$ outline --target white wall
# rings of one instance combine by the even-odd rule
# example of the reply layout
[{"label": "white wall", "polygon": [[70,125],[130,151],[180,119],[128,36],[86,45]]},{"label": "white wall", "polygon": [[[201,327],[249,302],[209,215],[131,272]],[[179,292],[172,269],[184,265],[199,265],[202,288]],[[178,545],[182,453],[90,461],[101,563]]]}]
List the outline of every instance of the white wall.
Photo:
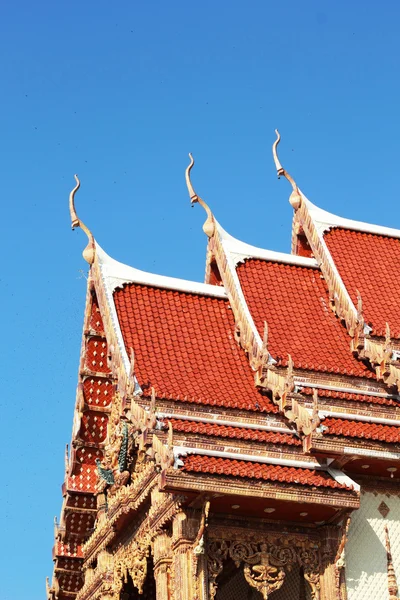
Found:
[{"label": "white wall", "polygon": [[[346,548],[346,582],[348,594],[348,600],[389,600],[384,525],[388,524],[394,565],[399,585],[400,583],[400,497],[369,493],[362,493],[360,510],[353,512],[349,533],[349,538]],[[390,509],[390,511],[386,518],[381,515],[378,508],[383,500]]]}]

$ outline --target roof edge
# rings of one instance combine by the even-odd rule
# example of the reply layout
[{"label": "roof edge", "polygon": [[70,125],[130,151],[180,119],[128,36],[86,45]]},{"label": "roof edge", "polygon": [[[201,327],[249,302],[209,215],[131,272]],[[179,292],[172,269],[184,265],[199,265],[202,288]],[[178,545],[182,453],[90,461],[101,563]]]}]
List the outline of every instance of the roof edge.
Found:
[{"label": "roof edge", "polygon": [[324,210],[314,204],[301,193],[302,199],[307,205],[310,213],[312,217],[317,224],[318,229],[320,233],[324,233],[331,228],[336,227],[367,233],[389,237],[400,238],[400,229],[397,229],[363,222],[354,220],[339,216]]},{"label": "roof edge", "polygon": [[189,293],[227,299],[227,295],[223,286],[219,286],[161,275],[146,272],[117,261],[108,255],[96,241],[96,255],[109,290],[111,292],[125,284],[134,283]]}]

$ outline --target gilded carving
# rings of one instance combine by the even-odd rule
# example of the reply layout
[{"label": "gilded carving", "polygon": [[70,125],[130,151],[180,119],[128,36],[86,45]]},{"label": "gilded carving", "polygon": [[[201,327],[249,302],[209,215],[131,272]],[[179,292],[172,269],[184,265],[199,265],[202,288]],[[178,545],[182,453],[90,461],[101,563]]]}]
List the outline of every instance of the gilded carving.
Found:
[{"label": "gilded carving", "polygon": [[218,585],[216,580],[223,570],[224,563],[228,558],[232,559],[237,568],[243,565],[245,579],[249,584],[260,592],[265,600],[276,590],[282,586],[286,573],[292,569],[294,565],[299,565],[302,569],[305,579],[309,584],[313,600],[320,600],[320,577],[319,546],[314,542],[308,542],[297,537],[280,539],[282,538],[269,539],[267,535],[263,540],[234,540],[230,541],[225,539],[209,540],[207,544],[207,558],[209,589],[209,598],[213,600],[216,594]]}]

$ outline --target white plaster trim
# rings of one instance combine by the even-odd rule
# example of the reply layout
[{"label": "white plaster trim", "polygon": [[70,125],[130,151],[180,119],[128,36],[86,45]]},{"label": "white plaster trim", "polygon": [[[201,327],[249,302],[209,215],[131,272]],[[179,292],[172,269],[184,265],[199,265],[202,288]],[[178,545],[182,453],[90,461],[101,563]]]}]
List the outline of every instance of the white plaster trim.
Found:
[{"label": "white plaster trim", "polygon": [[156,414],[157,418],[161,420],[166,419],[178,419],[187,421],[221,425],[224,426],[230,426],[242,429],[247,429],[258,430],[291,434],[297,437],[297,432],[284,426],[265,425],[253,423],[239,423],[236,421],[221,419],[216,415],[212,418],[192,416],[177,413],[167,412],[169,413],[162,412]]},{"label": "white plaster trim", "polygon": [[396,460],[400,460],[400,453],[386,451],[372,450],[356,447],[346,446],[343,450],[344,454],[353,455],[357,455],[365,457],[374,458]]},{"label": "white plaster trim", "polygon": [[360,491],[360,485],[353,480],[348,476],[341,471],[328,466],[327,470],[329,473],[339,484],[349,486],[347,487],[351,487],[356,491]]},{"label": "white plaster trim", "polygon": [[363,422],[381,424],[385,425],[400,426],[400,417],[398,420],[394,419],[381,418],[364,415],[332,411],[324,410],[319,410],[318,412],[319,416],[323,419],[327,417],[333,417],[342,419],[347,420],[351,420]]},{"label": "white plaster trim", "polygon": [[310,214],[314,221],[318,223],[318,230],[322,233],[333,227],[339,227],[357,231],[391,237],[400,238],[400,230],[388,227],[370,224],[341,217],[319,208],[310,201],[302,194],[301,194],[308,207]]},{"label": "white plaster trim", "polygon": [[217,286],[165,276],[149,273],[121,263],[110,257],[96,242],[96,255],[105,277],[108,289],[112,291],[126,283],[135,283],[147,285],[155,287],[221,298],[227,298],[226,292],[222,286]]},{"label": "white plaster trim", "polygon": [[298,388],[302,388],[307,387],[335,391],[347,393],[358,394],[373,396],[378,397],[382,397],[390,399],[400,400],[400,395],[393,395],[385,393],[366,390],[366,391],[358,389],[336,386],[329,385],[316,383],[310,383],[298,380],[295,379],[295,384]]},{"label": "white plaster trim", "polygon": [[217,223],[217,227],[224,246],[225,250],[229,251],[235,266],[240,262],[248,258],[258,259],[305,267],[318,268],[318,264],[315,259],[308,257],[303,257],[296,255],[278,252],[253,246],[235,238],[228,233]]},{"label": "white plaster trim", "polygon": [[303,468],[319,470],[327,470],[319,462],[313,461],[300,461],[282,458],[276,458],[268,456],[258,456],[232,452],[226,451],[221,451],[199,448],[179,446],[174,446],[173,451],[175,459],[190,454],[198,454],[204,456],[223,458],[268,464],[298,468]]}]

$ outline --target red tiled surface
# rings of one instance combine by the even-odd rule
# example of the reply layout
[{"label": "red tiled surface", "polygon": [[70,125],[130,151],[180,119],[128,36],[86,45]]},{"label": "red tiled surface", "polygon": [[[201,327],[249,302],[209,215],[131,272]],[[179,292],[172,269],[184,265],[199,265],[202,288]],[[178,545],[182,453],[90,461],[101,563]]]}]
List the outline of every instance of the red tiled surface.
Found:
[{"label": "red tiled surface", "polygon": [[339,228],[333,228],[323,236],[346,287],[354,303],[357,304],[357,295],[356,290],[360,291],[363,303],[363,310],[365,321],[373,326],[373,333],[377,335],[385,335],[385,322],[389,323],[392,337],[400,338],[400,313],[399,308],[400,286],[400,239],[393,238]]},{"label": "red tiled surface", "polygon": [[135,355],[135,373],[146,396],[150,394],[150,387],[154,387],[158,397],[205,404],[268,412],[277,412],[277,408],[268,397],[264,396],[255,388],[254,375],[246,357],[234,338],[235,325],[232,312],[226,300],[187,293],[156,288],[135,284],[130,284],[114,292],[114,299],[127,353],[133,348]]},{"label": "red tiled surface", "polygon": [[[400,406],[400,403],[395,400],[389,398],[374,396],[363,394],[358,394],[345,392],[341,392],[333,390],[318,389],[318,397],[325,398],[341,399],[346,400],[368,403],[392,406]],[[304,387],[300,390],[302,394],[311,396],[313,393],[313,388]]]},{"label": "red tiled surface", "polygon": [[169,419],[173,427],[174,431],[226,438],[239,439],[275,444],[293,445],[302,446],[302,442],[295,436],[290,434],[249,429],[242,427],[227,426],[215,424],[211,424],[175,419]]},{"label": "red tiled surface", "polygon": [[184,460],[184,464],[181,470],[188,472],[195,472],[264,480],[267,481],[275,481],[281,483],[298,484],[306,486],[338,488],[343,489],[350,489],[350,488],[335,481],[330,475],[323,471],[317,471],[308,469],[289,467],[228,459],[203,456],[193,454],[188,456]]},{"label": "red tiled surface", "polygon": [[113,387],[111,381],[108,379],[97,377],[86,377],[83,383],[83,390],[85,402],[94,407],[105,407],[109,405],[113,398]]},{"label": "red tiled surface", "polygon": [[63,573],[58,576],[58,583],[62,591],[73,593],[77,593],[82,586],[84,578],[83,577],[83,573]]},{"label": "red tiled surface", "polygon": [[334,435],[367,439],[376,440],[391,443],[400,443],[400,427],[384,425],[380,424],[346,420],[328,417],[322,421],[322,426],[329,428],[323,432],[326,435]]},{"label": "red tiled surface", "polygon": [[262,260],[250,259],[239,265],[237,270],[245,297],[259,333],[263,336],[264,320],[268,322],[268,350],[279,364],[286,365],[289,353],[293,359],[295,368],[364,377],[374,377],[372,371],[354,357],[350,350],[350,339],[346,330],[335,316],[330,307],[327,289],[319,271],[313,268],[300,267]]}]

